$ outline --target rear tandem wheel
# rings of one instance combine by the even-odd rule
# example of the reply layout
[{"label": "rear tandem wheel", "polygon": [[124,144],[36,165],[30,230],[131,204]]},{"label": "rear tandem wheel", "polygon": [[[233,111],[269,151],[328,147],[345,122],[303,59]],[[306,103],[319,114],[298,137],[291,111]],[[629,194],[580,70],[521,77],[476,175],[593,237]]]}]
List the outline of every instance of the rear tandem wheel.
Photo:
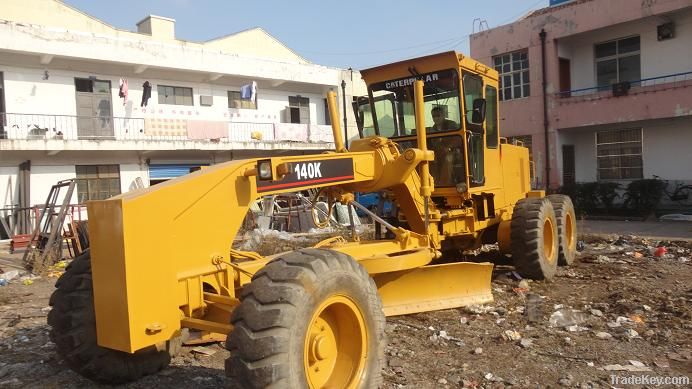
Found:
[{"label": "rear tandem wheel", "polygon": [[538,280],[550,280],[556,274],[558,258],[558,234],[556,217],[551,202],[546,198],[525,198],[518,201],[514,207],[511,224],[511,251],[514,264],[520,274],[525,277]]}]

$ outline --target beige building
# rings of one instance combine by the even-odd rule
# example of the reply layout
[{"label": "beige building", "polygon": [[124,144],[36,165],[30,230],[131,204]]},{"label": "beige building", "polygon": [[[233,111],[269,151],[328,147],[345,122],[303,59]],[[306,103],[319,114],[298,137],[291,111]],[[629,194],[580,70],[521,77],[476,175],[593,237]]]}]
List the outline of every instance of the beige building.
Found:
[{"label": "beige building", "polygon": [[[233,159],[282,153],[320,152],[334,147],[325,97],[331,89],[339,94],[338,101],[342,102],[342,81],[346,82],[346,99],[366,93],[360,75],[352,71],[313,64],[260,28],[249,29],[204,42],[185,41],[176,37],[174,19],[151,15],[133,24],[134,31],[121,30],[56,0],[3,0],[0,21],[0,213],[7,220],[13,209],[43,203],[51,186],[62,179],[77,179],[78,186],[72,203],[106,197],[187,173],[191,167],[218,163]],[[347,112],[349,137],[358,134],[350,106]],[[127,82],[127,93],[120,87]]]}]

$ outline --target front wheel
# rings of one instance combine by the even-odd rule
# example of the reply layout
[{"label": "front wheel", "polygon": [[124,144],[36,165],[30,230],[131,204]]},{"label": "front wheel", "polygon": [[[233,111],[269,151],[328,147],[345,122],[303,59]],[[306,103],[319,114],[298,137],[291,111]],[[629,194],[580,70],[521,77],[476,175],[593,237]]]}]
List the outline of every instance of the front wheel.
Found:
[{"label": "front wheel", "polygon": [[241,303],[233,313],[232,322],[234,328],[227,341],[227,347],[232,354],[226,361],[226,373],[244,388],[379,388],[382,384],[381,371],[384,359],[385,336],[384,332],[385,318],[376,286],[364,268],[347,255],[335,251],[311,248],[288,253],[272,261],[256,274],[251,283],[244,286],[240,297]]},{"label": "front wheel", "polygon": [[56,345],[57,351],[65,360],[71,369],[89,379],[106,384],[119,384],[133,381],[145,375],[153,374],[166,367],[170,362],[171,358],[180,348],[182,341],[179,336],[159,346],[152,346],[132,354],[102,347],[97,344],[97,335],[90,256],[90,252],[87,250],[70,263],[65,272],[56,283],[56,289],[51,296],[50,301],[52,308],[48,316],[48,323],[51,327],[50,338]]}]

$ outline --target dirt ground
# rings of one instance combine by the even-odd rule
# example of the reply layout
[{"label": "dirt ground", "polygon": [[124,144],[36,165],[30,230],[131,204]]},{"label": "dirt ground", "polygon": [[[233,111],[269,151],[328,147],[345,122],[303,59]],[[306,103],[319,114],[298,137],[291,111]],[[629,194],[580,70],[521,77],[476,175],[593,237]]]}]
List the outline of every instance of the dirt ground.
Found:
[{"label": "dirt ground", "polygon": [[[584,237],[585,247],[573,267],[561,268],[553,282],[522,282],[512,275],[510,266],[496,266],[493,279],[494,304],[389,318],[387,326],[388,343],[387,347],[388,363],[383,370],[386,388],[445,388],[464,387],[487,388],[526,387],[623,387],[611,384],[611,375],[628,376],[692,377],[692,242],[660,242],[628,236],[605,238]],[[17,279],[0,288],[0,387],[57,388],[101,387],[75,374],[57,357],[54,344],[49,341],[46,321],[48,301],[56,278],[43,277],[26,286]],[[170,368],[124,387],[133,388],[198,388],[231,386],[224,376],[223,363],[228,354],[221,343],[205,346],[215,353],[210,356],[198,353],[187,347],[174,359]],[[653,249],[658,246],[667,247],[667,253],[661,257],[654,256]],[[480,253],[479,258],[499,257],[496,251]],[[5,255],[0,267],[7,271],[9,264]]]}]

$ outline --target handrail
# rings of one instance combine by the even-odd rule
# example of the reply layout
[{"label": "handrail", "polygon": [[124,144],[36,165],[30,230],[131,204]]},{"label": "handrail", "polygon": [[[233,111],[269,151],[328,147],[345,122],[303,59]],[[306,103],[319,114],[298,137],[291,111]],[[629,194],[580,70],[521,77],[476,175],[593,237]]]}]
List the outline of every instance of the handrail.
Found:
[{"label": "handrail", "polygon": [[[165,141],[185,141],[211,143],[250,142],[279,143],[290,142],[323,143],[328,144],[334,142],[331,138],[331,128],[325,125],[311,124],[291,124],[285,123],[232,121],[227,118],[220,120],[203,120],[196,118],[155,117],[151,118],[107,116],[83,116],[60,114],[26,113],[10,113],[0,113],[0,139],[19,140],[48,140],[52,141],[103,140],[156,142]],[[180,128],[165,124],[166,120],[222,122],[222,128],[214,127],[216,132],[201,133],[219,136],[216,138],[200,138],[189,132],[186,125]],[[161,129],[162,121],[166,127]],[[156,121],[149,124],[148,120]]]},{"label": "handrail", "polygon": [[[665,83],[688,80],[692,80],[692,71],[671,74],[634,80],[624,81],[620,83],[628,83],[633,86],[638,86],[642,87],[654,85],[660,85],[664,83],[655,83],[647,84],[649,82],[663,79],[674,78],[674,80]],[[609,91],[612,89],[612,85],[601,85],[592,87],[568,90],[561,91],[553,94],[558,97],[574,97],[575,95],[580,96],[588,95],[590,93],[581,93],[584,92],[596,92]],[[683,77],[682,80],[678,80],[677,77]]]}]

